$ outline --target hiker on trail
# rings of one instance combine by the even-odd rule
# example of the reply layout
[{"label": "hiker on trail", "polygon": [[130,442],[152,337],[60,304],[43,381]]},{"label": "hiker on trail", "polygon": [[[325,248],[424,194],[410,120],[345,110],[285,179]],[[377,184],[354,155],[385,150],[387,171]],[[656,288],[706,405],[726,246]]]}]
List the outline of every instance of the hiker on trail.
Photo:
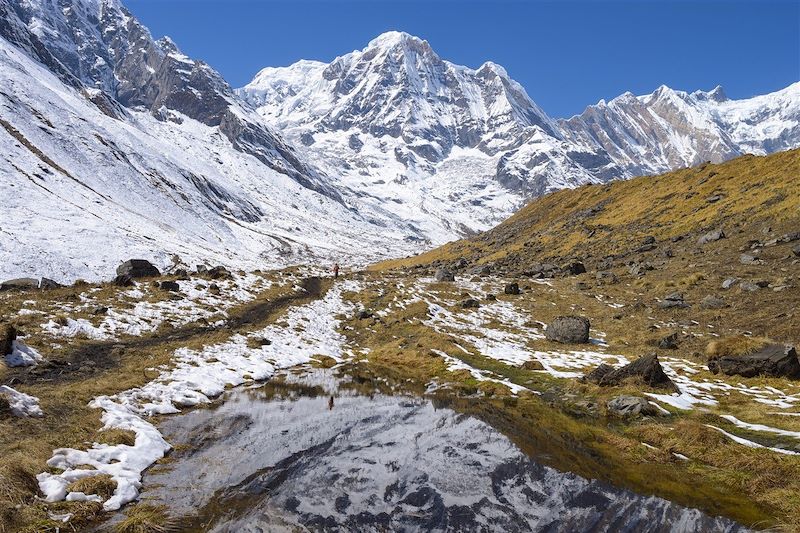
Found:
[{"label": "hiker on trail", "polygon": [[334,263],[333,268],[333,273],[335,278],[338,278],[339,274],[339,270],[340,268],[338,263]]}]

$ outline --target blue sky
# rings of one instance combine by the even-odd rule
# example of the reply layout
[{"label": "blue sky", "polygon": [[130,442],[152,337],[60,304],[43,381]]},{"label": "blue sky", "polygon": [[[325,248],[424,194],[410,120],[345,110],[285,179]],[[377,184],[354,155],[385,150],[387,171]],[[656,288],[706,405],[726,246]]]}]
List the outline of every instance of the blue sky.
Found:
[{"label": "blue sky", "polygon": [[274,0],[122,0],[156,37],[168,35],[190,56],[204,60],[220,71],[235,88],[245,84],[264,66],[284,66],[300,59],[327,60],[365,46],[370,39],[387,30],[402,30],[428,40],[442,58],[475,68],[488,59],[504,66],[546,112],[555,117],[571,116],[600,99],[608,99],[629,90],[637,94],[650,93],[662,83],[681,90],[710,89],[720,83],[730,97],[740,98],[773,91],[800,80],[800,0],[722,1],[585,1],[373,0],[282,1]]}]

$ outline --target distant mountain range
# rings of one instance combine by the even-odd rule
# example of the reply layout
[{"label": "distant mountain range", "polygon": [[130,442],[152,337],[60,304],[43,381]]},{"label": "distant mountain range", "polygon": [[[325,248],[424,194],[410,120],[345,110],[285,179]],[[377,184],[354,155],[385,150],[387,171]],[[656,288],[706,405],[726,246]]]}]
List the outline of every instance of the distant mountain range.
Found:
[{"label": "distant mountain range", "polygon": [[170,265],[174,253],[190,264],[201,260],[248,268],[333,260],[364,261],[410,253],[496,225],[530,199],[555,189],[664,171],[709,160],[717,162],[745,153],[764,154],[800,146],[800,83],[768,95],[737,101],[728,100],[720,89],[689,94],[662,87],[650,95],[637,97],[628,93],[567,120],[552,120],[498,64],[486,63],[475,71],[440,59],[426,41],[397,31],[383,34],[360,50],[326,63],[303,61],[289,67],[263,69],[249,85],[236,91],[209,65],[185,56],[169,38],[157,40],[116,0],[0,0],[0,171],[5,214],[0,221],[0,250],[7,259],[0,267],[0,277],[39,275],[60,279],[109,277],[116,262],[136,255]]}]

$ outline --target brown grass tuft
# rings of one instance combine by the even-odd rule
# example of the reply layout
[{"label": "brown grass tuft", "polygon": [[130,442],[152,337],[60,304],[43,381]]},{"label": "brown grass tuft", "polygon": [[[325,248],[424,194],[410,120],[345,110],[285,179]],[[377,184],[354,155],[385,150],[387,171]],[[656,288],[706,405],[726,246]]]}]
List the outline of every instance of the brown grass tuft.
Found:
[{"label": "brown grass tuft", "polygon": [[177,531],[178,527],[176,520],[168,515],[166,506],[162,505],[157,506],[148,504],[139,504],[126,510],[126,518],[117,524],[115,531],[118,533],[168,533],[172,531]]},{"label": "brown grass tuft", "polygon": [[68,487],[68,491],[73,492],[81,492],[87,495],[96,495],[101,496],[104,500],[110,498],[114,493],[118,485],[109,474],[102,474],[81,479],[72,483]]},{"label": "brown grass tuft", "polygon": [[770,339],[762,337],[733,336],[711,341],[706,347],[706,354],[709,360],[725,357],[746,355],[754,352],[770,344]]}]

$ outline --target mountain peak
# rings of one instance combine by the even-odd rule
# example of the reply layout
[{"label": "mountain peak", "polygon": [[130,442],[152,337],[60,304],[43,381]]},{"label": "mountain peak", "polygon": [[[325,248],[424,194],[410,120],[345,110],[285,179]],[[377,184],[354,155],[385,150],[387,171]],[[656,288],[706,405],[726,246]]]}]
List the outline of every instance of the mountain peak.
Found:
[{"label": "mountain peak", "polygon": [[411,42],[417,44],[427,43],[427,41],[402,31],[391,30],[381,34],[369,42],[366,49],[377,48],[390,48],[400,44]]}]

